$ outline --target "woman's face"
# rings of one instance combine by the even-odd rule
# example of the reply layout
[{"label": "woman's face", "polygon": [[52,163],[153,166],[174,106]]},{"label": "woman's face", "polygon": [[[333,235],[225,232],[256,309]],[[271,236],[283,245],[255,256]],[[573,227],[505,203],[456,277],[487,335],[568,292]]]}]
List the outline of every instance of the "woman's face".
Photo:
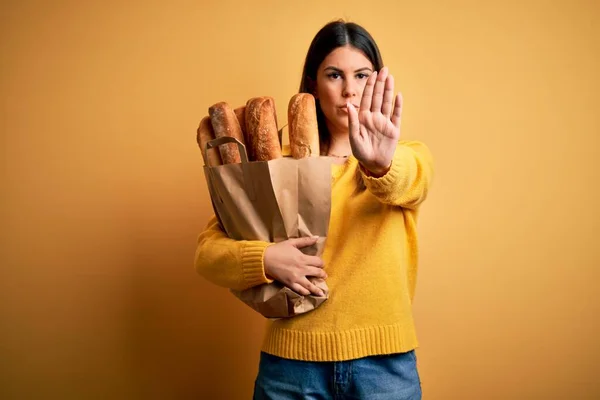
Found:
[{"label": "woman's face", "polygon": [[314,95],[319,100],[321,108],[326,118],[327,125],[331,133],[338,132],[348,133],[348,115],[346,105],[349,101],[358,109],[367,79],[373,71],[373,66],[369,59],[359,49],[349,46],[339,47],[332,51],[323,61],[318,69],[316,86]]}]

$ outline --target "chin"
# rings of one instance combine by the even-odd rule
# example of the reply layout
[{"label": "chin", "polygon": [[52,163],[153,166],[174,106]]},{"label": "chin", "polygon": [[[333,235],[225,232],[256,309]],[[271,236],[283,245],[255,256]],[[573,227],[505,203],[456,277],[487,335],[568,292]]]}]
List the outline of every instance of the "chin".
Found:
[{"label": "chin", "polygon": [[348,117],[346,113],[339,113],[336,109],[335,112],[330,114],[334,114],[332,115],[327,115],[326,113],[325,117],[331,122],[333,122],[334,126],[339,130],[348,130]]},{"label": "chin", "polygon": [[342,128],[346,129],[350,128],[349,127],[347,116],[343,117],[345,118],[340,118],[336,121],[336,125],[337,125]]}]

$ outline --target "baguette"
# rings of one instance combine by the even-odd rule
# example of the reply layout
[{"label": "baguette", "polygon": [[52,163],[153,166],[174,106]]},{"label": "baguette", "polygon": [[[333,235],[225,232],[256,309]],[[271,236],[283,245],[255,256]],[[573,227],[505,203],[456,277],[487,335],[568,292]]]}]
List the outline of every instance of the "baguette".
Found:
[{"label": "baguette", "polygon": [[241,106],[241,107],[236,108],[235,107],[234,112],[237,118],[245,138],[246,131],[245,116],[245,111],[246,107],[245,106]]},{"label": "baguette", "polygon": [[298,159],[311,156],[316,157],[320,155],[320,144],[315,99],[311,94],[305,93],[298,93],[291,98],[288,107],[288,125],[291,154],[293,158]]},{"label": "baguette", "polygon": [[206,150],[206,146],[209,141],[215,139],[215,135],[211,124],[210,117],[206,116],[201,121],[197,130],[197,142],[201,150],[202,155],[204,162],[206,166],[213,166],[222,165],[222,160],[219,152],[217,148],[213,148]]},{"label": "baguette", "polygon": [[253,159],[251,152],[250,144],[251,142],[248,137],[247,132],[245,118],[246,106],[241,106],[233,110],[237,118],[241,128],[245,143],[247,155],[249,160]]},{"label": "baguette", "polygon": [[[216,137],[219,138],[225,136],[233,137],[238,140],[243,144],[245,143],[241,127],[234,112],[226,102],[219,102],[208,108],[212,126]],[[218,147],[220,152],[223,164],[240,163],[241,161],[238,145],[234,143],[229,143]]]},{"label": "baguette", "polygon": [[270,97],[259,97],[248,100],[246,107],[245,118],[246,124],[247,136],[249,140],[248,146],[251,150],[253,156],[252,161],[267,161],[282,157],[281,147],[278,134],[274,100]]}]

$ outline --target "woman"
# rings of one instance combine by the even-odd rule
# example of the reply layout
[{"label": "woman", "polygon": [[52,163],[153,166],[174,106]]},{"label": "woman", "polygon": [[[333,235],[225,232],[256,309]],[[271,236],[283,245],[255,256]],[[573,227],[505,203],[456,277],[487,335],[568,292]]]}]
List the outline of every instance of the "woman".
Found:
[{"label": "woman", "polygon": [[332,203],[329,232],[322,257],[304,255],[299,249],[316,243],[314,238],[292,239],[275,244],[256,241],[237,241],[227,238],[214,218],[200,236],[196,256],[196,267],[199,273],[218,285],[241,290],[276,279],[301,294],[323,294],[306,278],[312,276],[326,278],[330,291],[330,298],[314,311],[291,318],[270,322],[262,350],[258,376],[255,385],[254,399],[421,399],[421,389],[414,350],[418,346],[411,310],[417,271],[417,246],[416,221],[419,205],[425,200],[432,175],[431,154],[421,142],[400,141],[401,95],[394,96],[394,79],[383,66],[377,45],[368,32],[356,24],[337,21],[325,25],[313,39],[306,58],[300,91],[312,93],[316,98],[323,155],[339,158],[340,162],[333,166]]}]

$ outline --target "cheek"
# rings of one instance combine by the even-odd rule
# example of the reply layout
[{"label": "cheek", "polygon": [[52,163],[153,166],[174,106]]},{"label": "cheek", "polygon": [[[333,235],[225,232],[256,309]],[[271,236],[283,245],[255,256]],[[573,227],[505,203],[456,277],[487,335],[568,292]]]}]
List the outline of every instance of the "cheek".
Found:
[{"label": "cheek", "polygon": [[333,92],[331,87],[323,87],[322,85],[322,90],[319,91],[319,96],[320,102],[323,108],[330,108],[333,104],[335,101]]}]

